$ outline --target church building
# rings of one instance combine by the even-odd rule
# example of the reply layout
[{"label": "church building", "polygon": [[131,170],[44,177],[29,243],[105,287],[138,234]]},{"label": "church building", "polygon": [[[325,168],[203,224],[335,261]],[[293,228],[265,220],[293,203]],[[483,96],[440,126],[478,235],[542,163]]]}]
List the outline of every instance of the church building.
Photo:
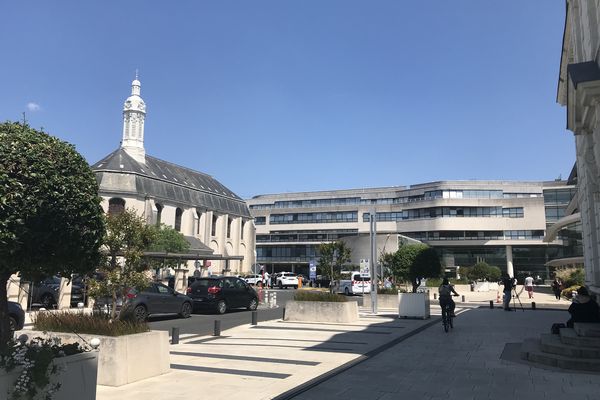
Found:
[{"label": "church building", "polygon": [[91,166],[98,179],[104,211],[110,214],[132,208],[150,224],[165,224],[182,233],[190,244],[190,250],[184,255],[178,256],[186,262],[191,273],[198,268],[205,274],[242,274],[250,271],[255,259],[255,229],[253,221],[245,201],[211,176],[146,154],[144,145],[146,105],[140,95],[141,84],[137,77],[132,83],[131,95],[124,102],[122,141],[120,147]]}]

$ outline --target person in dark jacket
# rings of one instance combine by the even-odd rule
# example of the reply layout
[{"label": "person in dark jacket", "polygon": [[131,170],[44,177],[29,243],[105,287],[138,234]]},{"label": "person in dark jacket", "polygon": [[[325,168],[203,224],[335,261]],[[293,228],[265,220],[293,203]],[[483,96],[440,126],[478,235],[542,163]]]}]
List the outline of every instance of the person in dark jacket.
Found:
[{"label": "person in dark jacket", "polygon": [[552,283],[551,286],[551,287],[556,299],[559,300],[560,300],[561,293],[562,287],[562,283],[559,278],[555,278]]},{"label": "person in dark jacket", "polygon": [[571,316],[566,325],[570,328],[573,328],[574,324],[579,322],[588,323],[600,322],[600,308],[594,299],[589,294],[588,289],[582,286],[577,291],[577,296],[575,301],[571,305],[568,310]]}]

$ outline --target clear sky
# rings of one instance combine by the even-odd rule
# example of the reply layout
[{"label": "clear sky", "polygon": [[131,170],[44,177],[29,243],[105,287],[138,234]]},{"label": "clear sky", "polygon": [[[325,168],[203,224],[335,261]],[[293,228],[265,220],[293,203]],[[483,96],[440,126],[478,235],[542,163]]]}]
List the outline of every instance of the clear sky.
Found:
[{"label": "clear sky", "polygon": [[270,193],[407,185],[440,180],[492,179],[521,180],[550,180],[568,176],[575,159],[573,135],[565,129],[565,111],[555,102],[565,13],[564,1],[481,0],[427,1],[390,0],[156,1],[23,1],[1,2],[0,45],[0,120],[20,120],[24,111],[29,123],[75,145],[91,164],[118,148],[122,133],[122,107],[137,67],[147,108],[145,145],[147,154],[212,175],[243,198]]}]

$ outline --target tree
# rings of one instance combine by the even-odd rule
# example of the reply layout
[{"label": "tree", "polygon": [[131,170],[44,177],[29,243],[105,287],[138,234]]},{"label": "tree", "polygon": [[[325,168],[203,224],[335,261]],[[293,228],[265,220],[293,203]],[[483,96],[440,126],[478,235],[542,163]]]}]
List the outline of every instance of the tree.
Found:
[{"label": "tree", "polygon": [[467,274],[467,278],[472,281],[482,280],[486,280],[492,282],[496,282],[500,279],[501,275],[501,271],[499,267],[495,266],[490,266],[485,262],[477,262],[473,267],[469,268]]},{"label": "tree", "polygon": [[5,122],[0,125],[0,346],[6,345],[10,337],[6,287],[11,274],[18,272],[28,280],[56,274],[67,277],[74,273],[85,274],[95,269],[101,258],[99,250],[105,230],[96,178],[85,160],[72,145],[20,123]]},{"label": "tree", "polygon": [[409,244],[400,247],[396,253],[394,266],[395,276],[402,280],[409,280],[412,285],[412,292],[415,293],[420,285],[423,278],[436,278],[442,276],[442,266],[440,262],[439,257],[433,248],[423,244]]},{"label": "tree", "polygon": [[103,275],[102,279],[90,281],[90,295],[94,297],[110,297],[112,304],[111,315],[114,319],[116,315],[116,304],[119,297],[124,297],[128,289],[132,288],[140,290],[149,285],[149,278],[144,273],[148,268],[148,263],[143,257],[143,253],[154,243],[156,236],[156,231],[146,224],[142,217],[138,216],[134,210],[128,209],[121,213],[106,216],[106,234],[103,243],[109,256],[100,271]]},{"label": "tree", "polygon": [[336,241],[338,242],[325,243],[321,243],[318,248],[318,252],[320,256],[317,266],[321,273],[329,273],[331,282],[334,278],[339,277],[341,270],[341,266],[351,260],[351,249],[342,241]]},{"label": "tree", "polygon": [[[160,251],[170,253],[185,253],[190,247],[183,234],[176,230],[162,223],[160,226],[151,226],[150,228],[153,232],[153,241],[147,250],[152,251]],[[149,264],[152,268],[169,267],[174,268],[180,265],[180,260],[171,258],[169,258],[162,260],[149,260]]]}]

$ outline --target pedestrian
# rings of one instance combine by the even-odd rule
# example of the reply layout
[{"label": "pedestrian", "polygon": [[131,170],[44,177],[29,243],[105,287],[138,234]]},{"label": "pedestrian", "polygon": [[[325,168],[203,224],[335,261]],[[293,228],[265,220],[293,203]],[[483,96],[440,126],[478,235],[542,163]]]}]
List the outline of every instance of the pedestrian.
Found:
[{"label": "pedestrian", "polygon": [[561,296],[562,287],[562,283],[560,279],[557,277],[555,277],[551,285],[552,290],[555,296],[556,300],[560,300]]},{"label": "pedestrian", "polygon": [[576,298],[568,309],[568,311],[572,317],[566,323],[567,327],[572,328],[574,327],[574,323],[595,323],[600,322],[600,308],[594,299],[590,297],[587,288],[582,286],[578,289]]},{"label": "pedestrian", "polygon": [[525,279],[525,288],[528,294],[530,300],[531,299],[533,298],[533,287],[534,281],[533,277],[530,276],[532,275],[528,275]]},{"label": "pedestrian", "polygon": [[512,295],[512,291],[515,285],[514,284],[514,279],[511,277],[506,273],[504,273],[502,278],[501,283],[504,287],[503,292],[503,302],[504,310],[507,311],[511,311],[510,306],[510,302]]},{"label": "pedestrian", "polygon": [[271,278],[269,273],[265,271],[264,276],[264,284],[268,289],[270,286],[270,284]]}]

